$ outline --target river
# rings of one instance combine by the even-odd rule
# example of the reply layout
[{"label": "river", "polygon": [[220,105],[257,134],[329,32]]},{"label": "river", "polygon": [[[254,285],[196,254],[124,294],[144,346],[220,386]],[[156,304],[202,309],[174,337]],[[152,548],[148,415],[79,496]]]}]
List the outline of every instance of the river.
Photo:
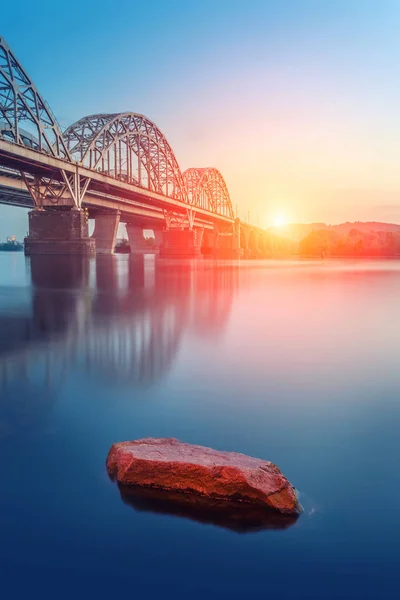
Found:
[{"label": "river", "polygon": [[[87,261],[60,257],[27,259],[19,254],[4,253],[0,255],[0,445],[2,460],[0,491],[0,586],[5,598],[176,598],[329,598],[376,599],[397,598],[400,476],[400,361],[400,261],[253,261],[231,262],[155,260],[152,256],[137,258],[122,255]],[[107,453],[113,442],[149,436],[175,437],[188,442],[249,454],[275,462],[298,490],[305,511],[296,522],[274,521],[270,526],[239,531],[222,521],[177,514],[145,502],[134,505],[124,500],[104,469]]]}]

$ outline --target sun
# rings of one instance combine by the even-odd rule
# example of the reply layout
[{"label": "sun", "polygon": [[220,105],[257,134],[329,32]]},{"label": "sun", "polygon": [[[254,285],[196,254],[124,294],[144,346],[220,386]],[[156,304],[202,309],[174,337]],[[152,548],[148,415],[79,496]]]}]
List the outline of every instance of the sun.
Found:
[{"label": "sun", "polygon": [[273,226],[278,228],[281,227],[285,226],[287,224],[287,220],[285,216],[281,214],[280,215],[276,215],[273,219]]}]

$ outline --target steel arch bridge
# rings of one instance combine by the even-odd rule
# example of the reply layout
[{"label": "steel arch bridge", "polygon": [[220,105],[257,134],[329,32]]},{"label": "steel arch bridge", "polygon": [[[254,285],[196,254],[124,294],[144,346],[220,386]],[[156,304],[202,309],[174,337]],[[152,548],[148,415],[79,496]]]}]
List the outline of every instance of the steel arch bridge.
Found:
[{"label": "steel arch bridge", "polygon": [[87,167],[167,196],[187,202],[187,194],[182,175],[176,158],[166,138],[154,123],[144,116],[136,113],[120,113],[118,114],[98,114],[85,117],[72,125],[64,132],[64,138],[72,159]]},{"label": "steel arch bridge", "polygon": [[0,36],[0,137],[20,145],[24,145],[60,158],[71,159],[58,124],[50,108],[39,93],[36,87],[3,38]]},{"label": "steel arch bridge", "polygon": [[[40,207],[65,204],[65,196],[72,197],[73,204],[80,209],[84,197],[96,184],[99,190],[102,184],[96,182],[95,175],[99,173],[125,184],[149,191],[166,199],[178,201],[174,204],[166,205],[166,209],[182,212],[184,204],[190,211],[194,210],[230,220],[234,219],[232,205],[226,183],[217,169],[188,169],[183,175],[173,151],[165,136],[156,125],[145,116],[131,112],[91,115],[81,119],[62,132],[53,113],[3,37],[0,37],[0,140],[36,151],[44,155],[63,160],[50,172],[43,160],[40,168],[27,160],[22,164],[21,157],[10,159],[0,165],[20,172],[36,205]],[[86,172],[80,176],[77,166]],[[117,193],[122,187],[115,186]]]},{"label": "steel arch bridge", "polygon": [[189,203],[193,206],[203,208],[210,211],[233,219],[234,215],[231,201],[226,184],[220,172],[214,168],[189,168],[183,173],[183,177],[186,187],[189,199]]}]

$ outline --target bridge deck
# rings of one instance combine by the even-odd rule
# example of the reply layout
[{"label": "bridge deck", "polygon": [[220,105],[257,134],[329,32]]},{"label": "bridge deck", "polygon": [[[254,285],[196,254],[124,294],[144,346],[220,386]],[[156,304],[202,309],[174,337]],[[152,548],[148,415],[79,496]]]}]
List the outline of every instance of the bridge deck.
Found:
[{"label": "bridge deck", "polygon": [[[90,179],[87,195],[84,203],[90,207],[102,208],[107,207],[107,197],[113,197],[112,208],[119,208],[125,215],[137,214],[138,205],[152,209],[167,210],[185,213],[189,207],[187,203],[157,193],[114,178],[97,171],[91,170],[76,164],[12,143],[0,139],[0,162],[3,167],[17,171],[22,171],[42,177],[47,177],[62,181],[62,170],[69,174],[77,173],[81,176]],[[210,224],[218,223],[233,224],[234,219],[217,214],[199,207],[193,207],[198,219]],[[21,192],[23,191],[22,182],[15,179],[15,175],[10,174],[9,181],[15,181],[15,188]],[[0,183],[5,187],[4,174]]]}]

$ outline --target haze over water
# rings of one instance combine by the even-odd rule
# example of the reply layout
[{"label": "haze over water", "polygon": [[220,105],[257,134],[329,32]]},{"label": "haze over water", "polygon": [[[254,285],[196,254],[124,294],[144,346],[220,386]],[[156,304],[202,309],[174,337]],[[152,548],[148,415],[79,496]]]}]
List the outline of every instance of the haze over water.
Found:
[{"label": "haze over water", "polygon": [[[400,524],[397,502],[400,490],[398,429],[400,372],[398,367],[399,331],[397,315],[400,292],[400,262],[337,261],[172,262],[116,256],[87,263],[4,254],[0,256],[0,448],[3,459],[0,492],[0,560],[4,598],[109,598],[113,597],[236,598],[273,595],[282,598],[395,598],[396,594]],[[133,506],[122,500],[116,485],[107,476],[104,463],[112,442],[146,436],[169,436],[215,448],[242,452],[274,461],[299,490],[305,513],[294,523],[271,523],[270,527],[239,533],[225,523],[168,514],[144,503]]]}]

